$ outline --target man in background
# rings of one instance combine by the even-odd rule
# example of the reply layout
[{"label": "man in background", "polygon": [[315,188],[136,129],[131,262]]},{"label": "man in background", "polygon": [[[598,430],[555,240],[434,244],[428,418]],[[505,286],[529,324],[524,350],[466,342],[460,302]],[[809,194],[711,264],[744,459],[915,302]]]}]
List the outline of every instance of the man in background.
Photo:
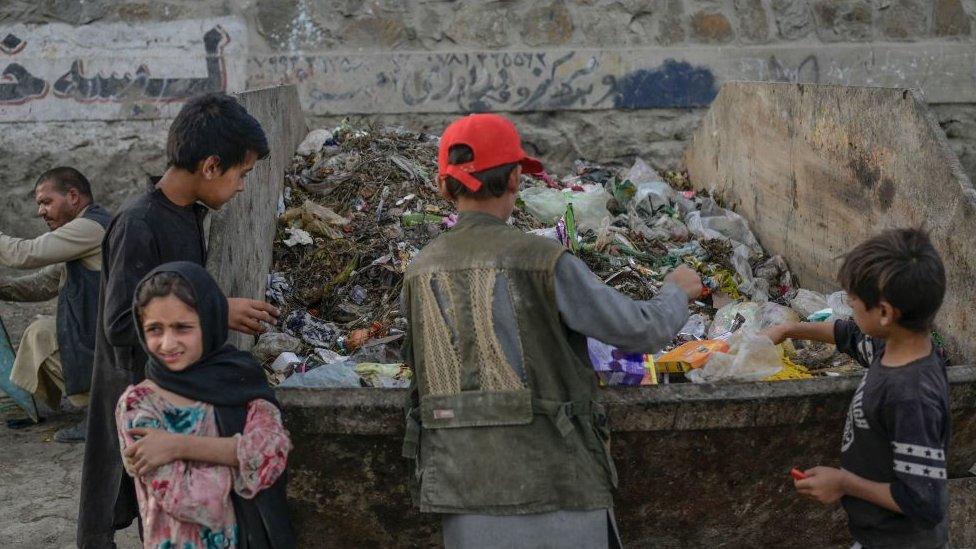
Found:
[{"label": "man in background", "polygon": [[[18,238],[0,233],[0,265],[16,269],[41,269],[24,277],[0,279],[0,301],[37,302],[58,298],[56,316],[40,316],[26,329],[17,352],[10,380],[55,411],[60,410],[62,395],[76,408],[87,409],[91,380],[100,274],[102,264],[101,243],[112,214],[94,202],[90,184],[83,174],[71,167],[56,167],[42,174],[36,182],[34,194],[38,208],[37,215],[45,221],[51,231],[32,239]],[[86,422],[84,418],[80,423],[59,430],[54,437],[59,442],[81,442],[85,440]]]}]

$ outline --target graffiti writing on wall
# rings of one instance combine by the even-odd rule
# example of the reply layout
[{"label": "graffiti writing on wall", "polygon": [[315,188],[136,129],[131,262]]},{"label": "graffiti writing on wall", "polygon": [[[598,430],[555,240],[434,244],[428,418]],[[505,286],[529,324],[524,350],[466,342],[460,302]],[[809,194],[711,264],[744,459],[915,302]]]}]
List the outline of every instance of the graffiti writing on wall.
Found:
[{"label": "graffiti writing on wall", "polygon": [[768,62],[769,76],[770,81],[798,83],[820,83],[820,71],[818,58],[814,55],[810,55],[805,58],[796,66],[792,67],[787,63],[781,62],[775,55],[771,55]]},{"label": "graffiti writing on wall", "polygon": [[376,52],[372,53],[283,55],[253,57],[248,60],[248,86],[254,87],[285,83],[297,83],[304,106],[315,114],[511,111],[672,108],[704,107],[711,103],[724,81],[739,80],[923,88],[931,101],[976,101],[976,71],[957,69],[976,66],[976,50],[960,45],[907,45],[822,46],[814,53],[806,46],[779,47],[755,46],[736,48],[647,48],[586,50],[480,51],[429,53]]},{"label": "graffiti writing on wall", "polygon": [[709,105],[717,93],[717,80],[708,68],[669,58],[661,59],[657,64],[629,67],[616,52],[581,52],[564,50],[552,52],[481,52],[426,54],[316,56],[279,56],[250,59],[249,87],[289,81],[300,85],[308,108],[315,112],[356,112],[357,105],[370,105],[381,112],[477,112],[497,110],[518,111],[611,108],[633,109],[663,107],[692,107]]},{"label": "graffiti writing on wall", "polygon": [[[224,21],[193,20],[177,24],[157,24],[141,30],[109,25],[91,25],[84,29],[55,25],[25,26],[7,31],[0,30],[0,63],[7,63],[0,74],[0,120],[152,117],[172,113],[165,105],[181,103],[200,93],[227,90],[231,79],[240,87],[243,77],[239,62],[235,68],[239,76],[232,78],[227,49],[234,42],[227,27],[241,35],[243,24],[234,20]],[[85,48],[77,48],[72,44],[84,37]],[[55,50],[66,55],[51,56],[47,50]],[[186,38],[193,29],[197,32],[195,40]]]},{"label": "graffiti writing on wall", "polygon": [[69,70],[54,82],[53,86],[44,79],[36,77],[20,64],[11,62],[3,71],[3,79],[0,85],[0,104],[22,104],[28,101],[44,98],[52,86],[55,97],[83,102],[102,101],[121,101],[137,99],[162,102],[183,101],[196,94],[213,91],[223,91],[226,87],[226,74],[222,54],[223,47],[229,40],[228,35],[219,25],[210,29],[204,36],[207,76],[200,78],[153,78],[147,65],[139,65],[134,75],[130,73],[105,75],[98,73],[88,76],[84,69],[84,60],[78,58],[72,62]]}]

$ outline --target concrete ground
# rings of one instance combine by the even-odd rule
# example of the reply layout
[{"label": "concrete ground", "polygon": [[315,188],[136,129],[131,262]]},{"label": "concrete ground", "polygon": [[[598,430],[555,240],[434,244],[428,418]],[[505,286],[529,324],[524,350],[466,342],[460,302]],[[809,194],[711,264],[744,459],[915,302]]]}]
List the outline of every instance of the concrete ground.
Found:
[{"label": "concrete ground", "polygon": [[[43,423],[19,430],[9,429],[0,421],[0,548],[75,548],[75,535],[84,445],[80,444],[61,444],[53,441],[54,432],[81,419],[79,414],[60,414],[46,419]],[[23,331],[36,314],[52,314],[54,309],[53,302],[41,304],[13,304],[0,301],[0,314],[16,347]],[[119,533],[116,539],[118,546],[125,549],[141,547],[137,530],[135,526]],[[0,419],[25,416],[7,396],[0,393]]]},{"label": "concrete ground", "polygon": [[[0,425],[0,547],[40,548],[45,547],[69,548],[75,546],[76,517],[78,505],[84,444],[62,444],[52,441],[55,431],[81,419],[79,414],[60,414],[32,427],[16,430]],[[133,526],[117,535],[117,543],[120,548],[140,548],[137,529]],[[11,401],[5,397],[0,397],[0,415],[7,416],[15,415]]]}]

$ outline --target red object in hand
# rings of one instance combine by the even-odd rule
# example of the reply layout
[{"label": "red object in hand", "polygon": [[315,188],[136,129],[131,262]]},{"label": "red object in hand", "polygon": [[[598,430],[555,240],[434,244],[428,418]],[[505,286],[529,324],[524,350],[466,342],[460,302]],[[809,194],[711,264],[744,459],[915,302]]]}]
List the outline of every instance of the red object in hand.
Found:
[{"label": "red object in hand", "polygon": [[802,480],[808,478],[807,475],[795,467],[790,470],[790,475],[796,480]]}]

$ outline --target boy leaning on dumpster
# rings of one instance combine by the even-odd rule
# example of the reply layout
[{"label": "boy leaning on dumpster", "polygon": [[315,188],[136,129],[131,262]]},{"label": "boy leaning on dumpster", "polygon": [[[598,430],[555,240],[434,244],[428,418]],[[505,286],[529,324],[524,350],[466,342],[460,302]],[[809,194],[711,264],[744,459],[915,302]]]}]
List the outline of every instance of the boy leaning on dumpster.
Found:
[{"label": "boy leaning on dumpster", "polygon": [[543,166],[524,152],[512,122],[494,114],[477,114],[458,119],[445,130],[439,148],[439,184],[442,195],[457,204],[460,214],[456,226],[431,243],[411,262],[404,281],[402,303],[410,327],[403,354],[416,371],[403,454],[416,460],[416,499],[422,512],[441,513],[445,547],[611,547],[620,543],[613,520],[611,491],[617,480],[609,452],[606,415],[597,401],[598,384],[587,356],[586,336],[591,336],[631,352],[652,352],[669,342],[688,317],[688,301],[702,292],[700,278],[687,267],[674,270],[655,300],[633,301],[605,285],[557,241],[523,233],[505,223],[513,212],[522,172],[539,173]]},{"label": "boy leaning on dumpster", "polygon": [[819,466],[803,472],[808,478],[794,481],[799,493],[828,505],[840,499],[849,517],[849,527],[858,548],[935,548],[947,546],[947,510],[948,502],[946,466],[950,427],[946,362],[940,349],[931,341],[930,330],[945,293],[946,279],[943,263],[926,233],[909,228],[887,231],[860,244],[846,255],[838,279],[849,295],[855,320],[839,320],[833,323],[796,323],[771,328],[767,333],[775,343],[792,338],[836,343],[838,350],[848,354],[868,369],[850,404],[842,440],[841,469]]}]

